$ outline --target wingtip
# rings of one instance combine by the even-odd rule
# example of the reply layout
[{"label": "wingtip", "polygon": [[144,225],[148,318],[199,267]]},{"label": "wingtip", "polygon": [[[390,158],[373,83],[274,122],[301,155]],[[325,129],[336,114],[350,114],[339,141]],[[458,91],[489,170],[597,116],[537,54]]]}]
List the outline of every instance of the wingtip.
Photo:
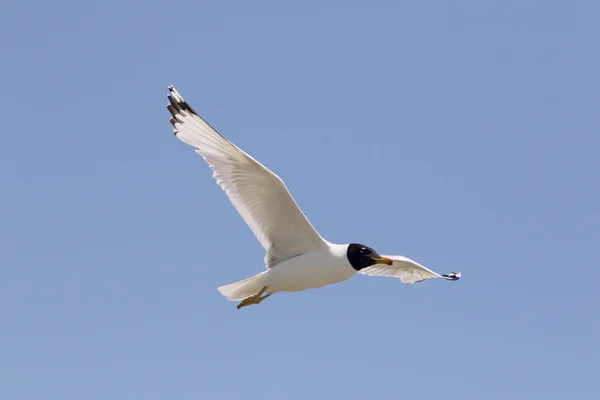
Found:
[{"label": "wingtip", "polygon": [[449,280],[455,281],[460,279],[461,277],[461,272],[453,272],[446,274],[442,274],[441,276],[446,279]]},{"label": "wingtip", "polygon": [[173,85],[169,85],[168,88],[169,94],[168,92],[168,97],[171,102],[174,101],[177,103],[185,103],[185,101]]},{"label": "wingtip", "polygon": [[167,97],[169,101],[167,108],[172,116],[170,122],[174,129],[173,128],[173,132],[176,137],[179,132],[176,125],[182,122],[182,117],[188,114],[198,115],[189,105],[179,93],[173,85],[169,85]]},{"label": "wingtip", "polygon": [[174,118],[178,114],[183,112],[185,113],[189,113],[199,116],[192,108],[184,99],[176,89],[173,85],[169,85],[168,88],[169,93],[166,95],[169,101],[169,105],[172,109],[170,109],[171,114],[175,113]]}]

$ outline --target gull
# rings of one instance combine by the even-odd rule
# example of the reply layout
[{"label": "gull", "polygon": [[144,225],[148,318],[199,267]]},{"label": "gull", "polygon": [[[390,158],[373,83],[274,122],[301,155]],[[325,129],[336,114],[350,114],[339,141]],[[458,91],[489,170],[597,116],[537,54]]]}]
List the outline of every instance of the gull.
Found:
[{"label": "gull", "polygon": [[439,274],[406,257],[395,255],[381,255],[372,248],[359,243],[333,244],[321,237],[298,206],[282,180],[278,176],[215,130],[186,102],[173,86],[169,86],[167,107],[172,116],[170,120],[177,138],[196,148],[196,152],[203,157],[213,171],[213,176],[266,251],[264,261],[267,269],[254,276],[228,285],[218,287],[219,292],[231,301],[241,301],[236,308],[258,304],[277,292],[296,292],[317,288],[347,280],[358,273],[373,276],[383,276],[399,278],[405,285],[433,278],[441,278],[454,281],[462,277],[460,272]]}]

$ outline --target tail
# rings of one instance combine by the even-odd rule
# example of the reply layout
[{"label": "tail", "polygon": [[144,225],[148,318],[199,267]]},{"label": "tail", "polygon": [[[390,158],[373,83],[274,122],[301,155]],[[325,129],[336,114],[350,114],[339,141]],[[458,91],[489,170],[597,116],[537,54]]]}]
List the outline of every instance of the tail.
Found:
[{"label": "tail", "polygon": [[254,276],[228,285],[218,287],[219,292],[229,300],[235,301],[245,299],[260,292],[265,285],[263,276],[268,271],[264,271]]}]

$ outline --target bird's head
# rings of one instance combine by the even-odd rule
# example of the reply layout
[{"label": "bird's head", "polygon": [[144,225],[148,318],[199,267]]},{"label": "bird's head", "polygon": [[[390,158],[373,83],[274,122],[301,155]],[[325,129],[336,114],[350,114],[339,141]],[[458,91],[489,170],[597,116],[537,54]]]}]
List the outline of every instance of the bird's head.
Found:
[{"label": "bird's head", "polygon": [[376,264],[381,264],[392,265],[393,260],[387,257],[383,257],[376,252],[375,250],[368,246],[356,243],[348,244],[347,255],[348,261],[355,270],[360,271],[361,269],[369,267]]}]

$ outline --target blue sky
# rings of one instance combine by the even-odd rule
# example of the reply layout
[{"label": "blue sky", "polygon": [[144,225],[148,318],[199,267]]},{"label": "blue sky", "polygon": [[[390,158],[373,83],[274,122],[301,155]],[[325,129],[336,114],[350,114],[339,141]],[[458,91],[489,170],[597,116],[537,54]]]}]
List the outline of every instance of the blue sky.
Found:
[{"label": "blue sky", "polygon": [[[0,211],[0,399],[304,399],[308,398],[519,399],[598,398],[600,324],[597,255],[600,238],[600,113],[599,2],[587,1],[294,2],[113,2],[8,2],[0,15],[3,81],[0,174],[3,190]],[[432,281],[406,286],[394,279],[359,276],[340,284],[296,294],[277,294],[262,304],[237,311],[215,288],[261,272],[264,252],[213,179],[203,160],[171,134],[165,94],[173,83],[191,105],[227,137],[281,176],[315,227],[332,243],[362,242],[385,254],[403,254],[439,272],[463,271],[460,282]]]}]

